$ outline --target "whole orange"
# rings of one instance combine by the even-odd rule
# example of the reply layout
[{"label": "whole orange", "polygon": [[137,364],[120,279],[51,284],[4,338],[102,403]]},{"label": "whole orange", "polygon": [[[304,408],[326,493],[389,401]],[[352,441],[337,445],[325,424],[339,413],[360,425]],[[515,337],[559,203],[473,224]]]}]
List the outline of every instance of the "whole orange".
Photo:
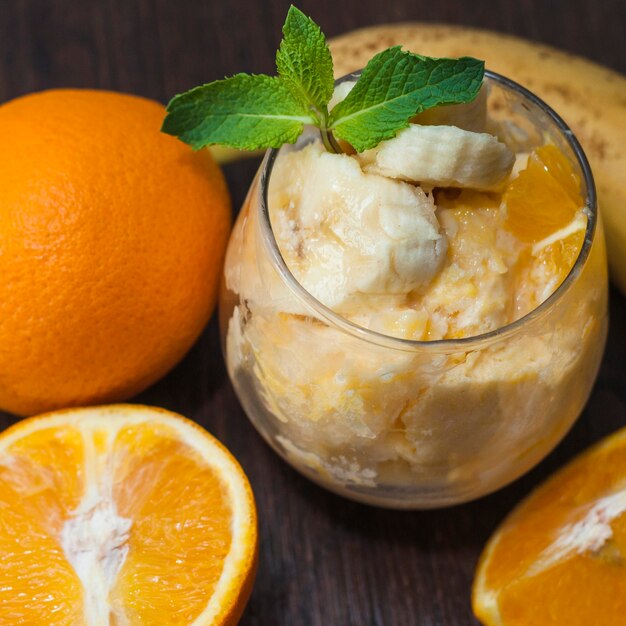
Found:
[{"label": "whole orange", "polygon": [[155,102],[130,95],[88,90],[53,90],[21,97],[0,106],[0,409],[23,415],[63,407],[124,399],[146,388],[173,367],[193,344],[214,309],[231,218],[230,201],[222,173],[207,151],[195,152],[177,140],[160,132],[165,107]]}]

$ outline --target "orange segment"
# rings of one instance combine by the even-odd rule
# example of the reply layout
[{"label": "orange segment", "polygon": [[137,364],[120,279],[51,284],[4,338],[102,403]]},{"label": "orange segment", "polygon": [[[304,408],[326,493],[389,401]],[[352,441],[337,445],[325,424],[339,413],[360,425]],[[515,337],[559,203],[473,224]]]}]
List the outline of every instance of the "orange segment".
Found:
[{"label": "orange segment", "polygon": [[[222,565],[231,548],[230,524],[233,517],[230,500],[217,470],[203,463],[198,453],[180,442],[168,432],[145,434],[145,429],[135,427],[120,433],[115,443],[115,459],[114,498],[122,517],[136,520],[135,531],[130,539],[128,560],[113,594],[114,602],[125,609],[126,616],[135,624],[169,623],[174,624],[192,623],[208,604],[222,573]],[[181,585],[181,581],[203,581],[202,585]]]},{"label": "orange segment", "polygon": [[83,455],[83,441],[79,432],[62,428],[49,428],[35,431],[16,441],[7,450],[8,455],[1,457],[0,472],[3,487],[7,487],[20,494],[20,504],[32,512],[32,516],[45,526],[51,534],[60,532],[64,521],[79,504],[84,489],[82,468],[84,460]]},{"label": "orange segment", "polygon": [[549,174],[558,184],[562,190],[566,192],[572,202],[578,207],[581,205],[581,182],[579,177],[574,171],[570,160],[555,146],[551,144],[547,144],[535,150],[534,158],[539,161],[545,172]]},{"label": "orange segment", "polygon": [[489,541],[478,566],[473,595],[474,611],[483,624],[490,626],[536,626],[551,625],[586,626],[593,624],[616,626],[623,624],[626,613],[626,430],[622,430],[581,456],[541,486],[510,515]]},{"label": "orange segment", "polygon": [[75,600],[81,593],[81,583],[73,569],[64,556],[55,537],[60,534],[64,517],[79,504],[80,474],[77,470],[82,449],[75,432],[46,429],[41,432],[28,435],[9,446],[5,446],[0,457],[0,625],[5,626],[20,624],[69,624],[80,623],[80,609]]},{"label": "orange segment", "polygon": [[122,405],[60,412],[21,422],[0,436],[0,555],[11,555],[10,559],[0,558],[0,625],[52,623],[59,626],[94,625],[228,625],[237,623],[251,589],[256,563],[256,515],[250,487],[239,465],[222,446],[198,426],[166,411]]},{"label": "orange segment", "polygon": [[580,189],[580,182],[569,161],[559,149],[553,145],[544,145],[531,153],[527,165],[510,184],[504,195],[503,202],[506,214],[505,225],[519,240],[525,243],[536,243],[565,227],[573,220],[583,204]]},{"label": "orange segment", "polygon": [[586,225],[586,218],[580,219],[575,218],[570,224],[569,228],[563,229],[563,237],[559,238],[547,245],[536,249],[534,257],[535,263],[539,263],[545,267],[548,274],[554,277],[556,287],[565,279],[570,270],[573,266],[581,250],[584,240]]},{"label": "orange segment", "polygon": [[[536,149],[529,157],[527,166],[512,181],[504,194],[501,208],[504,221],[504,228],[513,234],[525,248],[521,252],[516,268],[516,279],[522,292],[532,285],[540,284],[546,286],[541,302],[560,285],[573,267],[583,245],[587,222],[587,218],[583,210],[584,200],[581,194],[581,183],[570,162],[556,146],[548,144]],[[540,303],[532,298],[533,307]]]}]

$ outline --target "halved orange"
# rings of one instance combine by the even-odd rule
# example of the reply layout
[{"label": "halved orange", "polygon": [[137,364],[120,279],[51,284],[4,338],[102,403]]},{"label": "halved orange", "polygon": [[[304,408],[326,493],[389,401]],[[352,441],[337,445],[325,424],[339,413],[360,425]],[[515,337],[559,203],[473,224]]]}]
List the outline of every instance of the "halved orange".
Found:
[{"label": "halved orange", "polygon": [[473,589],[473,610],[483,624],[490,626],[623,626],[626,622],[626,429],[622,429],[576,459],[532,493],[504,522],[489,541],[480,560]]},{"label": "halved orange", "polygon": [[257,540],[256,511],[250,486],[240,466],[220,443],[197,425],[171,412],[140,406],[118,405],[56,412],[22,421],[0,435],[0,625],[111,626],[193,626],[237,624],[251,590],[256,566]]}]

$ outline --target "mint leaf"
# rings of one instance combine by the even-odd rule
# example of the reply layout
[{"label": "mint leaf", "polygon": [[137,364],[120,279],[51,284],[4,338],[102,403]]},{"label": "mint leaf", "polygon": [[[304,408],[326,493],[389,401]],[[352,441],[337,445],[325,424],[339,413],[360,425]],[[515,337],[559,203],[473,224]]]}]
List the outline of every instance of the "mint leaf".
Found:
[{"label": "mint leaf", "polygon": [[372,148],[382,141],[394,137],[400,129],[407,127],[412,116],[434,106],[469,102],[475,98],[482,84],[484,72],[484,62],[468,57],[456,59],[436,59],[401,51],[401,46],[394,46],[374,56],[364,69],[358,81],[346,98],[331,111],[328,127],[338,137],[348,142],[359,152]]},{"label": "mint leaf", "polygon": [[241,74],[201,86],[174,97],[168,105],[162,131],[176,136],[196,149],[209,145],[218,144],[249,150],[280,147],[283,143],[294,143],[307,123],[320,128],[323,143],[330,152],[341,152],[333,134],[348,142],[359,152],[376,146],[380,141],[394,137],[413,115],[434,106],[468,102],[475,98],[481,86],[484,73],[484,62],[467,57],[456,59],[435,59],[401,51],[399,45],[377,54],[367,65],[349,95],[333,109],[329,116],[328,105],[334,89],[332,58],[323,34],[314,21],[292,5],[289,10],[283,29],[284,37],[276,56],[279,77]]},{"label": "mint leaf", "polygon": [[276,64],[279,75],[289,87],[296,98],[324,115],[334,89],[333,62],[325,37],[316,23],[292,5],[289,10],[283,29],[284,38],[276,55]]},{"label": "mint leaf", "polygon": [[286,83],[279,78],[262,75],[238,75],[201,86],[174,97],[167,106],[167,114],[162,127],[163,132],[176,136],[196,149],[209,145],[220,144],[247,150],[261,149],[270,147],[277,148],[286,143],[294,143],[302,132],[304,124],[316,124],[316,120],[307,106],[297,99]]}]

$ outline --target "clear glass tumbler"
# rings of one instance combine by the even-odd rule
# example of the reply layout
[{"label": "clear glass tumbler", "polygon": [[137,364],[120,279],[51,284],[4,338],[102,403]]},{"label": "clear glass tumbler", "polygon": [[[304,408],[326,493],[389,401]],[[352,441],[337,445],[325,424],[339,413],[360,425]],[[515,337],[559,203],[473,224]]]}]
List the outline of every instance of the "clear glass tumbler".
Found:
[{"label": "clear glass tumbler", "polygon": [[[336,493],[358,501],[393,508],[433,508],[471,500],[507,484],[537,464],[560,441],[581,412],[596,377],[604,347],[607,328],[607,275],[604,240],[598,217],[593,178],[581,146],[563,121],[536,96],[504,77],[487,72],[489,114],[506,129],[509,122],[512,141],[522,140],[534,147],[548,142],[556,144],[572,161],[583,182],[588,219],[584,243],[573,268],[558,289],[535,310],[515,322],[490,333],[462,339],[421,342],[389,337],[353,324],[320,303],[298,283],[285,264],[274,237],[267,204],[268,190],[278,150],[268,151],[237,220],[227,252],[220,307],[223,348],[231,381],[250,420],[275,451],[305,476]],[[284,146],[281,150],[297,150],[308,140],[305,135],[295,146]]]}]

